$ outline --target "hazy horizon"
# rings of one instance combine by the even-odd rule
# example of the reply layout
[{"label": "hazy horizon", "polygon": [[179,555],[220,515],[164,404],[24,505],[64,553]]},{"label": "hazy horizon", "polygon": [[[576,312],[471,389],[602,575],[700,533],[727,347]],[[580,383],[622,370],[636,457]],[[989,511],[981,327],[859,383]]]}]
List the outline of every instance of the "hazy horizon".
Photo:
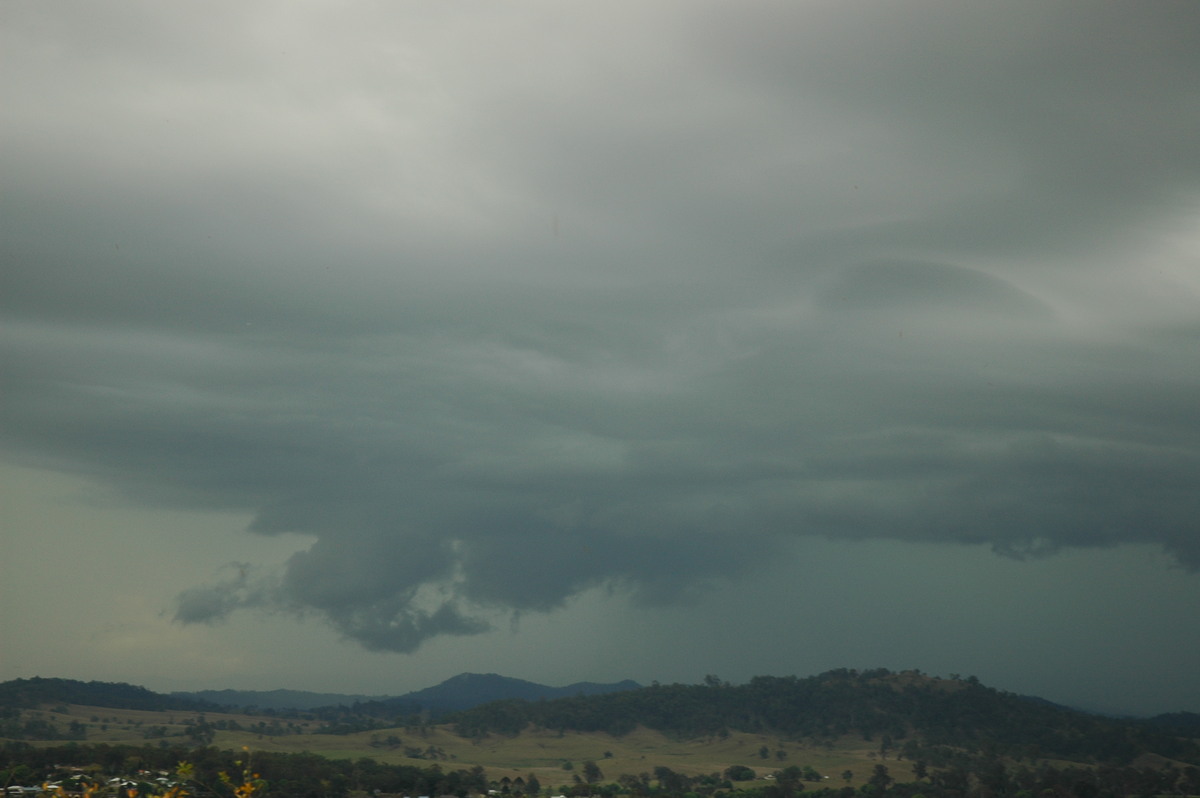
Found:
[{"label": "hazy horizon", "polygon": [[[290,687],[247,689],[223,687],[198,687],[189,689],[155,690],[147,685],[105,680],[75,680],[80,681],[94,681],[107,684],[130,684],[135,687],[143,687],[161,695],[174,696],[202,696],[212,693],[241,695],[283,693],[319,696],[328,696],[372,700],[383,700],[401,698],[449,683],[466,676],[497,677],[557,689],[583,684],[610,686],[630,682],[637,685],[631,689],[642,689],[660,681],[656,680],[643,684],[630,679],[618,679],[602,682],[587,680],[570,680],[560,683],[544,683],[493,672],[464,671],[447,677],[437,682],[399,692],[385,693],[358,692],[350,690],[313,690]],[[1076,711],[1114,717],[1147,718],[1159,715],[1191,711],[1187,710],[1164,710],[1160,712],[1140,714],[1059,702],[1047,696],[1013,692],[981,681],[982,686],[1023,698],[1045,700]],[[973,674],[939,674],[927,673],[917,668],[911,668],[906,671],[891,671],[894,675],[918,670],[922,676],[934,679],[965,680],[976,678]],[[820,676],[829,671],[809,674],[757,674],[753,677],[797,677],[802,679]],[[704,679],[688,682],[669,682],[673,684],[704,684]],[[68,678],[38,674],[39,678]],[[730,682],[735,685],[746,684],[746,682]],[[14,679],[27,679],[35,677],[14,677]],[[876,670],[868,668],[861,671]]]}]

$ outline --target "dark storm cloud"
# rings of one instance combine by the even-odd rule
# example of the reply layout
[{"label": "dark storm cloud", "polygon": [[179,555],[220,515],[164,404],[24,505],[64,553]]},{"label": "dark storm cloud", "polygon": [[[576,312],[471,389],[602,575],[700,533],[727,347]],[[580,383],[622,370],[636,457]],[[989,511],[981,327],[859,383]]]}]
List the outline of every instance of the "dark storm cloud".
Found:
[{"label": "dark storm cloud", "polygon": [[239,573],[180,593],[176,617],[210,623],[246,606],[318,613],[366,648],[411,651],[434,635],[483,632],[499,614],[554,610],[593,586],[627,590],[646,603],[683,601],[713,580],[738,577],[794,535],[981,543],[1018,558],[1077,548],[1149,541],[1200,568],[1200,353],[1194,228],[1200,195],[1198,22],[1193,6],[1008,5],[975,9],[927,3],[861,14],[834,4],[794,4],[480,8],[476,18],[374,6],[360,19],[330,19],[311,7],[283,34],[301,55],[277,51],[258,35],[289,16],[239,9],[224,23],[191,27],[204,12],[131,5],[95,39],[88,25],[31,6],[10,14],[7,79],[4,273],[5,448],[11,458],[110,481],[139,502],[252,511],[254,534],[311,536],[280,574]]}]

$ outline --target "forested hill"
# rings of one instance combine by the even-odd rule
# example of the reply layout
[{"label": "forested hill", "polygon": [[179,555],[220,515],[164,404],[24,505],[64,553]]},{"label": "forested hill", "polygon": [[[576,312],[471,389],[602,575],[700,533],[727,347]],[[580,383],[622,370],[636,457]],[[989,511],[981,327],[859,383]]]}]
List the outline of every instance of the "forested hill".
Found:
[{"label": "forested hill", "polygon": [[1200,739],[1200,714],[1191,712],[1178,712],[1159,715],[1149,719],[1145,722],[1153,727],[1172,734]]},{"label": "forested hill", "polygon": [[0,683],[0,707],[32,707],[48,704],[74,704],[99,707],[150,710],[211,711],[218,707],[214,704],[203,701],[160,694],[132,684],[95,681],[86,682],[68,679],[35,677],[27,679],[18,679]]},{"label": "forested hill", "polygon": [[694,738],[738,731],[774,734],[819,743],[852,734],[910,758],[948,756],[950,751],[985,751],[1023,758],[1053,758],[1126,764],[1146,752],[1200,765],[1200,746],[1197,741],[1147,722],[1107,718],[991,689],[973,679],[939,679],[915,672],[893,673],[882,669],[862,672],[842,669],[810,677],[757,677],[743,685],[732,685],[710,677],[700,685],[658,685],[619,693],[536,702],[512,700],[486,704],[447,718],[464,737],[489,733],[516,734],[530,725],[550,729],[606,732],[620,736],[641,725],[676,736]]}]

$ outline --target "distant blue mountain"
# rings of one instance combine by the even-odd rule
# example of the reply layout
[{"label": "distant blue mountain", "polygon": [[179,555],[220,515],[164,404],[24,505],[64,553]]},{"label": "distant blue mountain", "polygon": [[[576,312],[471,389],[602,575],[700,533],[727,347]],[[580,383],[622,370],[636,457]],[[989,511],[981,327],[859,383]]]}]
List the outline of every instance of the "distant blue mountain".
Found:
[{"label": "distant blue mountain", "polygon": [[390,698],[385,695],[374,695],[328,693],[281,689],[266,691],[224,690],[205,690],[189,692],[173,692],[171,696],[207,702],[225,707],[250,708],[278,710],[307,710],[319,707],[343,705],[348,706],[359,703],[375,701]]},{"label": "distant blue mountain", "polygon": [[175,697],[206,702],[227,707],[285,710],[307,710],[339,706],[352,707],[358,713],[385,716],[425,713],[435,716],[471,708],[492,701],[506,699],[540,700],[583,695],[595,695],[639,688],[639,684],[630,680],[609,684],[579,682],[563,687],[552,687],[520,679],[491,674],[463,673],[434,686],[396,696],[375,696],[333,693],[323,693],[281,689],[269,691],[211,690],[172,693]]},{"label": "distant blue mountain", "polygon": [[642,686],[631,680],[605,684],[589,682],[578,682],[562,687],[552,687],[524,680],[491,673],[487,674],[463,673],[434,686],[387,699],[356,704],[355,710],[364,714],[380,716],[392,716],[406,714],[427,713],[435,717],[451,712],[461,711],[494,701],[513,699],[533,701],[585,695],[597,695],[637,689]]}]

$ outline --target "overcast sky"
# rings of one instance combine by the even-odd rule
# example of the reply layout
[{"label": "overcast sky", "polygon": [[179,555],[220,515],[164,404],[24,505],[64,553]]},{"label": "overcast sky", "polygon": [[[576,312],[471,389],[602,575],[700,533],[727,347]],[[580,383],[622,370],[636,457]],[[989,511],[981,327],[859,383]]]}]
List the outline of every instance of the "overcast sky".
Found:
[{"label": "overcast sky", "polygon": [[0,6],[0,354],[2,358],[0,678],[55,676],[139,683],[156,690],[278,687],[396,695],[468,671],[493,671],[550,684],[625,679],[691,682],[874,667],[976,675],[988,685],[1111,712],[1200,711],[1200,6],[1193,2],[352,2],[8,2]]}]

